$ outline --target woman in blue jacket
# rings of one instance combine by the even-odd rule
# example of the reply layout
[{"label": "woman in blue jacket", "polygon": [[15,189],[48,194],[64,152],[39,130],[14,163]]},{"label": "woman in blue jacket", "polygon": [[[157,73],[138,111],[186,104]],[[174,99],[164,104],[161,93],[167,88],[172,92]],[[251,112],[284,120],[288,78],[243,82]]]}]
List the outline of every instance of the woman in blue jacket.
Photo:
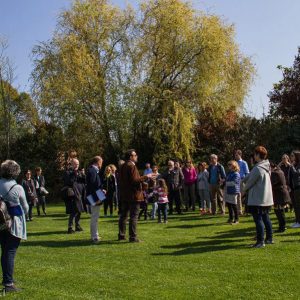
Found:
[{"label": "woman in blue jacket", "polygon": [[228,223],[234,225],[239,223],[239,216],[237,206],[238,197],[240,193],[240,180],[241,182],[239,171],[239,166],[237,162],[232,160],[228,162],[229,173],[227,175],[226,180],[225,197],[225,201],[227,204],[229,212],[229,218]]}]

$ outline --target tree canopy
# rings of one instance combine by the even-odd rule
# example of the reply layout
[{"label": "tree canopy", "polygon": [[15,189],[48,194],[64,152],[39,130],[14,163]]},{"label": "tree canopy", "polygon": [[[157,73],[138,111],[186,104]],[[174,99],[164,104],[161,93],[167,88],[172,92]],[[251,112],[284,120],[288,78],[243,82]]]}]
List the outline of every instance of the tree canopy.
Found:
[{"label": "tree canopy", "polygon": [[296,56],[292,67],[288,67],[278,66],[279,69],[282,70],[283,75],[283,79],[278,82],[274,86],[273,90],[269,93],[270,103],[270,112],[271,116],[289,120],[292,119],[300,120],[300,48],[298,48],[298,52]]},{"label": "tree canopy", "polygon": [[[115,158],[129,146],[134,146],[141,150],[148,147],[156,162],[164,161],[169,156],[184,158],[190,157],[197,146],[195,140],[195,126],[203,111],[209,109],[214,119],[222,118],[223,114],[229,111],[238,112],[242,109],[244,99],[252,79],[254,69],[249,58],[241,53],[234,39],[234,27],[225,23],[220,17],[195,10],[189,2],[178,0],[143,0],[137,12],[129,7],[123,10],[105,0],[75,1],[70,9],[61,13],[58,20],[56,30],[51,40],[37,45],[34,50],[33,95],[38,102],[44,119],[50,120],[66,132],[72,132],[71,136],[84,135],[87,143],[93,143],[111,159]],[[83,143],[80,147],[87,148],[88,144]]]}]

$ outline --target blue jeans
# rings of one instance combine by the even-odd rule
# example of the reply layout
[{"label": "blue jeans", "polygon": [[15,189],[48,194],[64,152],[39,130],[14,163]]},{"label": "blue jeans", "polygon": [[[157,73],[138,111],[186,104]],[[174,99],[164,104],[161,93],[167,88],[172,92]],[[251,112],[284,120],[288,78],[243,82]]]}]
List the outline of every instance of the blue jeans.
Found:
[{"label": "blue jeans", "polygon": [[264,213],[254,212],[252,213],[254,221],[256,225],[257,242],[263,242],[264,240],[264,229],[266,229],[266,240],[272,240],[273,233],[272,230],[272,224],[269,217],[269,213]]},{"label": "blue jeans", "polygon": [[156,214],[157,212],[158,206],[157,202],[155,202],[153,203],[152,204],[151,219],[155,219],[156,218]]},{"label": "blue jeans", "polygon": [[161,214],[163,214],[164,220],[165,221],[167,221],[167,210],[168,206],[167,205],[169,204],[165,203],[158,203],[158,221],[161,222]]},{"label": "blue jeans", "polygon": [[16,253],[18,248],[20,244],[21,239],[18,238],[12,235],[8,232],[1,232],[0,236],[1,252],[1,264],[2,268],[3,278],[2,284],[5,285],[12,285],[14,281],[13,279],[14,267],[14,262]]}]

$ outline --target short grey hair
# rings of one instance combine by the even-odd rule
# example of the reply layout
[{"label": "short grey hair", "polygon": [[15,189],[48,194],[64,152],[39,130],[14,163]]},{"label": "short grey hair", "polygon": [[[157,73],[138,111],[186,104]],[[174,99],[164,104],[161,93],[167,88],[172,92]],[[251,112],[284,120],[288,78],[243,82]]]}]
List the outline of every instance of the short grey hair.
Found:
[{"label": "short grey hair", "polygon": [[9,179],[16,179],[19,175],[21,171],[20,165],[15,161],[11,160],[5,160],[1,165],[0,173],[2,178]]},{"label": "short grey hair", "polygon": [[171,163],[173,167],[174,165],[174,161],[173,160],[169,160],[168,162],[168,166],[170,164],[171,166]]},{"label": "short grey hair", "polygon": [[215,154],[211,154],[210,157],[212,159],[218,159],[218,156]]}]

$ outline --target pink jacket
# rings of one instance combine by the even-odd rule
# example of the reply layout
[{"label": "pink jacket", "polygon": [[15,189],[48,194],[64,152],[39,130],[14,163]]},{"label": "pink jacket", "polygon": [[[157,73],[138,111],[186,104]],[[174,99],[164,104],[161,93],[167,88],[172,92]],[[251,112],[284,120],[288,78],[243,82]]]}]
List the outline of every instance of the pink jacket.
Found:
[{"label": "pink jacket", "polygon": [[197,175],[196,171],[194,167],[190,168],[191,169],[187,168],[183,168],[184,182],[186,185],[190,185],[194,184],[197,180]]}]

